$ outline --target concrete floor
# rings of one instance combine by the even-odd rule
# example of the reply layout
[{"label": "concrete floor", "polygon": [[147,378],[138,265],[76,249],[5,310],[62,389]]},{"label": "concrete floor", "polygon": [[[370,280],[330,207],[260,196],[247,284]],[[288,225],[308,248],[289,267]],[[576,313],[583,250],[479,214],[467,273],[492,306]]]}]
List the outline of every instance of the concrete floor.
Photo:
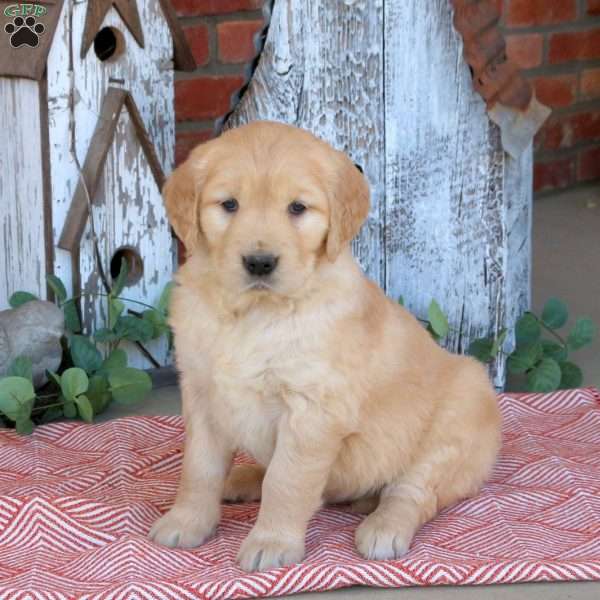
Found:
[{"label": "concrete floor", "polygon": [[[533,309],[540,312],[545,301],[552,296],[559,297],[568,304],[573,316],[590,316],[600,325],[600,187],[583,190],[537,200],[534,205],[533,274]],[[363,598],[374,600],[587,600],[600,600],[600,583],[574,583],[552,584],[528,584],[474,587],[407,588],[398,590],[382,590],[358,587],[332,592],[302,594],[302,600],[357,600]],[[179,392],[174,385],[155,389],[144,404],[136,407],[114,407],[100,420],[134,414],[179,414]],[[584,369],[585,384],[600,387],[600,335],[594,345],[573,355],[573,360]]]}]

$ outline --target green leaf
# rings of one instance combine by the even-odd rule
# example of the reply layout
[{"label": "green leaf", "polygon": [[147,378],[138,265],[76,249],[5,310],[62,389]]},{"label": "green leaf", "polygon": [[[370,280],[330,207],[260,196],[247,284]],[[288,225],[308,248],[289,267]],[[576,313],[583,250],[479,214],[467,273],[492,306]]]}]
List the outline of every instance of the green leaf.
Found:
[{"label": "green leaf", "polygon": [[551,298],[546,303],[543,309],[541,318],[544,324],[551,329],[559,329],[565,325],[568,319],[568,310],[566,304],[557,298]]},{"label": "green leaf", "polygon": [[507,367],[510,373],[515,374],[521,374],[527,372],[537,364],[543,357],[543,348],[541,342],[536,342],[531,344],[525,344],[518,346],[514,352],[509,357],[507,363]]},{"label": "green leaf", "polygon": [[101,343],[113,342],[117,340],[118,336],[112,331],[107,328],[102,328],[97,330],[94,334],[94,341]]},{"label": "green leaf", "polygon": [[145,310],[142,314],[143,320],[148,322],[151,324],[153,331],[152,335],[152,339],[158,339],[168,331],[168,325],[165,316],[156,310]]},{"label": "green leaf", "polygon": [[568,348],[562,345],[552,341],[548,340],[541,340],[542,345],[544,354],[546,357],[551,358],[559,362],[566,360],[568,353]]},{"label": "green leaf", "polygon": [[582,317],[577,319],[573,328],[568,337],[567,341],[570,348],[574,350],[577,350],[591,343],[596,335],[596,326],[590,318],[586,317]]},{"label": "green leaf", "polygon": [[79,333],[82,329],[77,308],[76,302],[72,299],[67,301],[63,305],[63,310],[65,318],[65,325],[67,330],[72,333]]},{"label": "green leaf", "polygon": [[70,350],[73,363],[76,367],[79,367],[89,373],[92,373],[99,369],[102,363],[102,355],[91,341],[86,337],[79,335],[73,335],[70,340]]},{"label": "green leaf", "polygon": [[33,432],[34,428],[34,424],[30,418],[26,417],[27,418],[20,419],[16,421],[16,429],[17,433],[25,435],[29,435]]},{"label": "green leaf", "polygon": [[12,308],[16,308],[26,303],[34,300],[38,300],[37,296],[27,292],[19,291],[12,294],[9,299],[9,303]]},{"label": "green leaf", "polygon": [[517,346],[523,344],[530,344],[538,341],[541,335],[541,327],[536,317],[531,313],[527,312],[517,321],[515,333],[516,335]]},{"label": "green leaf", "polygon": [[75,403],[77,406],[78,412],[80,416],[85,422],[89,423],[93,422],[94,411],[91,403],[87,396],[82,395],[75,398]]},{"label": "green leaf", "polygon": [[118,349],[114,349],[104,361],[101,366],[101,370],[105,371],[110,369],[127,367],[127,356],[126,352],[122,349],[116,348]]},{"label": "green leaf", "polygon": [[142,399],[152,388],[152,382],[148,374],[142,370],[131,368],[121,368],[109,370],[108,377],[110,387],[114,400],[119,403],[128,404],[134,403]]},{"label": "green leaf", "polygon": [[499,333],[497,337],[494,341],[490,353],[492,358],[496,358],[498,355],[505,341],[508,334],[508,329],[502,329]]},{"label": "green leaf", "polygon": [[107,380],[104,376],[94,375],[90,380],[89,388],[86,394],[92,406],[94,414],[99,414],[103,412],[110,403],[112,397],[109,389],[109,385]]},{"label": "green leaf", "polygon": [[158,301],[157,306],[157,310],[163,314],[167,315],[169,310],[171,295],[175,285],[174,281],[169,281],[165,286]]},{"label": "green leaf", "polygon": [[527,379],[527,390],[533,392],[543,392],[543,393],[555,391],[559,387],[561,379],[561,369],[559,365],[555,360],[548,358],[544,358],[536,367],[529,372]]},{"label": "green leaf", "polygon": [[88,390],[89,382],[88,376],[83,369],[74,367],[66,370],[61,377],[61,390],[67,402],[74,402],[77,396],[83,394]]},{"label": "green leaf", "polygon": [[125,309],[125,305],[119,298],[109,297],[108,308],[109,318],[108,329],[113,330],[119,318]]},{"label": "green leaf", "polygon": [[32,364],[31,360],[25,356],[18,356],[11,364],[7,372],[7,376],[15,376],[24,378],[30,381],[33,381]]},{"label": "green leaf", "polygon": [[47,281],[49,285],[52,289],[57,299],[61,304],[66,301],[67,297],[67,292],[65,287],[62,281],[56,276],[52,274],[47,274]]},{"label": "green leaf", "polygon": [[492,353],[492,349],[495,341],[491,338],[480,338],[472,341],[468,349],[467,353],[483,363],[488,363],[493,358]]},{"label": "green leaf", "polygon": [[126,259],[123,256],[121,260],[120,270],[117,279],[113,283],[111,294],[114,297],[119,296],[125,286],[127,280],[128,272],[128,264]]},{"label": "green leaf", "polygon": [[154,330],[152,324],[149,322],[134,316],[125,316],[118,319],[115,329],[115,332],[118,338],[122,338],[134,342],[146,342],[151,340]]},{"label": "green leaf", "polygon": [[29,418],[35,398],[35,392],[31,381],[22,377],[14,376],[0,378],[0,411],[11,420],[16,422],[24,419]]},{"label": "green leaf", "polygon": [[559,363],[562,375],[560,382],[560,389],[573,389],[581,387],[583,383],[583,375],[582,371],[578,366],[570,362],[564,361]]},{"label": "green leaf", "polygon": [[432,300],[428,309],[428,318],[432,329],[440,338],[444,338],[449,333],[449,326],[447,318],[442,311],[438,303],[434,300]]},{"label": "green leaf", "polygon": [[63,413],[66,418],[75,418],[77,415],[77,408],[74,402],[72,401],[65,400],[65,401],[63,405]]},{"label": "green leaf", "polygon": [[397,300],[399,305],[404,306],[405,306],[405,302],[403,296],[401,296],[403,295],[399,296],[398,300]]}]

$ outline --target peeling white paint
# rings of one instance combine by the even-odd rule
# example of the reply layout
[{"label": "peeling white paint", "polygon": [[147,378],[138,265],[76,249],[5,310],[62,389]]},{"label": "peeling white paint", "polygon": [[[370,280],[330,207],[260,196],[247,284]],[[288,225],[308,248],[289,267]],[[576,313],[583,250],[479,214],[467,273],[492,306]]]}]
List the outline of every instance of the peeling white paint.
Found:
[{"label": "peeling white paint", "polygon": [[44,298],[46,291],[45,281],[46,271],[44,241],[44,210],[39,87],[38,82],[24,79],[0,78],[0,131],[2,135],[0,146],[0,311],[9,307],[8,299],[15,291],[24,290]]}]

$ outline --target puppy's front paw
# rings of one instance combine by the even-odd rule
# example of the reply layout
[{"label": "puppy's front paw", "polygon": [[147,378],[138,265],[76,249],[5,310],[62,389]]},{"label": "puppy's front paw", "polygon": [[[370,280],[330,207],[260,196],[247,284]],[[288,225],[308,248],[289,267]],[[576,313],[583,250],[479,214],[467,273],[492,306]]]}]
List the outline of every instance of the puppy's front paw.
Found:
[{"label": "puppy's front paw", "polygon": [[355,541],[358,552],[367,559],[379,560],[396,559],[401,557],[407,553],[415,531],[408,523],[404,525],[387,519],[384,514],[371,513],[357,529],[355,535]]},{"label": "puppy's front paw", "polygon": [[149,533],[150,539],[159,544],[170,547],[189,548],[201,545],[214,534],[218,519],[207,519],[206,515],[202,516],[202,507],[179,507],[175,506],[168,512],[155,522]]},{"label": "puppy's front paw", "polygon": [[304,556],[304,540],[294,540],[270,533],[257,532],[253,529],[242,544],[237,557],[237,562],[244,571],[263,571],[300,562]]}]

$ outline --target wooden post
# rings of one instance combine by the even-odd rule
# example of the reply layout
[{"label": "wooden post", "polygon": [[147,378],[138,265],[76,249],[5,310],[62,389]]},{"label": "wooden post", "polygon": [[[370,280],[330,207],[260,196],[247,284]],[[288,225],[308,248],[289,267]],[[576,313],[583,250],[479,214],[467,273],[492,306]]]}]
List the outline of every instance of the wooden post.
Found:
[{"label": "wooden post", "polygon": [[[338,3],[327,0],[275,0],[266,45],[248,90],[225,126],[233,127],[255,119],[273,119],[305,127],[347,153],[363,167],[372,189],[372,212],[353,248],[367,273],[394,298],[402,294],[409,309],[424,318],[431,298],[437,300],[449,317],[451,331],[444,345],[455,351],[464,352],[473,338],[494,334],[504,327],[512,330],[518,315],[529,306],[530,224],[532,154],[531,145],[518,160],[504,153],[499,128],[489,120],[484,100],[475,92],[469,69],[463,58],[463,40],[453,27],[453,14],[449,0],[356,0]],[[497,387],[504,384],[504,359],[500,356],[491,369]],[[509,350],[514,341],[509,338],[504,347]]]}]

